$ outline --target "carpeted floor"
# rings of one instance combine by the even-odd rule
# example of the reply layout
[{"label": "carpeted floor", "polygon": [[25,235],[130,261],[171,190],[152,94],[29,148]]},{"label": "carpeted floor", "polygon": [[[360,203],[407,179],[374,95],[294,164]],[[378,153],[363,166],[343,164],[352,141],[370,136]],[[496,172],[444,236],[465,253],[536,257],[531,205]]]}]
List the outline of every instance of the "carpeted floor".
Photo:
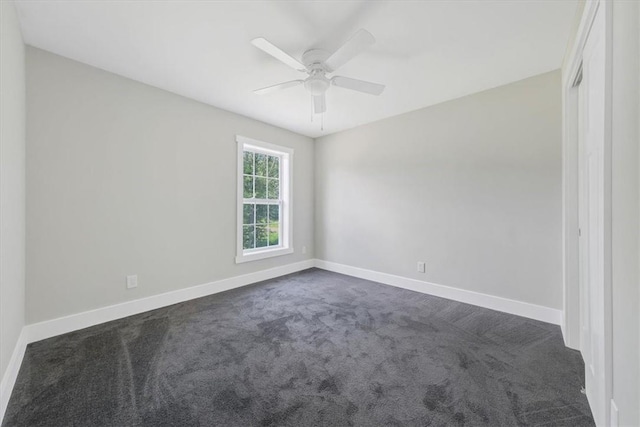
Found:
[{"label": "carpeted floor", "polygon": [[581,393],[583,365],[579,354],[563,346],[560,329],[556,326],[315,269],[119,320],[29,345],[2,426],[384,426],[437,426],[594,425],[586,399]]}]

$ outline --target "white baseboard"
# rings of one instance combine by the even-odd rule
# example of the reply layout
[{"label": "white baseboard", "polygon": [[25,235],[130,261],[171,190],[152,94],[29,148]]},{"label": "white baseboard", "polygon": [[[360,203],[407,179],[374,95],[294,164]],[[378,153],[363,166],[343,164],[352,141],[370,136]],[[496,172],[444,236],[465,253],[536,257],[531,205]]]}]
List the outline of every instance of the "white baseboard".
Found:
[{"label": "white baseboard", "polygon": [[8,365],[0,383],[0,423],[1,425],[12,392],[18,375],[28,342],[27,333],[24,327],[23,327],[16,343]]},{"label": "white baseboard", "polygon": [[110,321],[198,298],[248,285],[315,267],[315,259],[310,259],[304,261],[290,264],[191,287],[96,309],[67,316],[24,326],[15,347],[8,367],[2,378],[0,389],[0,424],[1,424],[25,353],[27,344]]},{"label": "white baseboard", "polygon": [[315,267],[398,287],[475,305],[560,325],[562,324],[562,311],[528,303],[437,284],[316,259],[286,265],[165,293],[96,309],[24,326],[22,335],[27,344],[33,342],[118,319],[213,294],[229,290],[292,273]]},{"label": "white baseboard", "polygon": [[562,311],[551,308],[427,282],[321,260],[310,259],[305,261],[286,265],[161,294],[24,326],[18,340],[7,369],[0,384],[0,423],[2,422],[26,349],[27,344],[110,321],[221,292],[237,288],[314,267],[423,293],[500,311],[559,325],[562,323]]},{"label": "white baseboard", "polygon": [[143,298],[50,320],[28,325],[24,328],[28,331],[28,342],[33,342],[118,319],[167,306],[240,287],[314,267],[314,259],[308,260],[246,274],[191,287]]},{"label": "white baseboard", "polygon": [[381,283],[427,294],[474,305],[558,325],[562,325],[562,311],[547,307],[500,297],[452,287],[437,284],[404,277],[322,260],[316,260],[315,266],[322,269]]}]

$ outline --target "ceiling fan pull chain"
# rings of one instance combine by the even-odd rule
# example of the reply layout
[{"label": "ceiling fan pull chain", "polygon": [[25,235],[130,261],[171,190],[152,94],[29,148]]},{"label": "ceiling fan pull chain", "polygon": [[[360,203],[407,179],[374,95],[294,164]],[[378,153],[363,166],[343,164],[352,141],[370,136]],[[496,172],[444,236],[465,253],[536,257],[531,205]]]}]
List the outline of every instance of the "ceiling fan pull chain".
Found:
[{"label": "ceiling fan pull chain", "polygon": [[379,96],[386,86],[378,84],[346,77],[339,76],[327,77],[327,74],[331,74],[375,43],[375,38],[366,29],[360,29],[348,40],[344,44],[331,54],[323,49],[313,48],[304,52],[300,61],[262,37],[255,38],[251,42],[254,46],[283,63],[296,70],[307,74],[307,78],[289,81],[254,90],[255,94],[266,94],[302,85],[306,91],[311,94],[311,114],[310,121],[313,125],[315,115],[321,114],[321,131],[324,131],[324,114],[326,110],[326,93],[332,85],[347,89]]}]

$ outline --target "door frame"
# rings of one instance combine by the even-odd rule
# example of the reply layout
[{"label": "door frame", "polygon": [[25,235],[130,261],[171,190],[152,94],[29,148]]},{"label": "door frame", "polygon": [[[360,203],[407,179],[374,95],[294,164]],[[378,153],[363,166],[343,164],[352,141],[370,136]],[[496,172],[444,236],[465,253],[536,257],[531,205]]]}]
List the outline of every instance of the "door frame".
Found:
[{"label": "door frame", "polygon": [[603,159],[604,217],[603,243],[604,247],[603,271],[604,275],[604,299],[603,303],[604,315],[604,366],[605,388],[602,392],[604,402],[597,402],[604,410],[603,418],[608,423],[610,416],[612,389],[612,252],[611,248],[612,236],[612,61],[612,18],[613,6],[611,0],[587,0],[573,46],[567,58],[566,66],[563,70],[562,79],[563,133],[562,156],[563,160],[562,177],[563,197],[563,311],[562,332],[567,346],[579,350],[581,346],[580,315],[581,299],[580,290],[579,237],[579,167],[578,149],[579,145],[578,118],[578,88],[575,84],[581,72],[583,51],[597,12],[604,13],[605,61],[605,113]]}]

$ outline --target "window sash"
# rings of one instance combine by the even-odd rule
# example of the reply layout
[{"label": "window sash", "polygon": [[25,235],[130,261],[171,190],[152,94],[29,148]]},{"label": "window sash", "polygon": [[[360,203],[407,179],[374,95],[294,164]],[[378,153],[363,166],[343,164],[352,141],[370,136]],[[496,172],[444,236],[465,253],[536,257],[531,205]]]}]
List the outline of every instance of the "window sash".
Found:
[{"label": "window sash", "polygon": [[[236,140],[238,144],[237,151],[238,164],[237,229],[237,240],[236,263],[244,262],[293,253],[292,240],[292,190],[291,183],[292,175],[293,149],[263,142],[237,135]],[[278,245],[266,246],[244,249],[245,239],[245,231],[247,227],[258,227],[263,225],[268,228],[269,218],[266,223],[256,224],[256,209],[253,210],[253,223],[244,223],[244,212],[246,204],[259,205],[278,206]],[[278,198],[268,199],[270,195],[267,191],[268,184],[275,181],[270,181],[265,184],[263,197],[263,188],[259,187],[261,197],[245,197],[244,189],[245,177],[251,177],[253,184],[252,196],[256,196],[256,177],[278,180]],[[267,164],[261,175],[256,173],[256,154],[262,154],[278,158],[278,173],[274,175],[269,170],[274,163],[267,158]],[[245,152],[254,153],[251,174],[245,172],[244,164]],[[253,245],[257,244],[255,233],[261,229],[254,228]],[[260,244],[264,244],[261,234]],[[245,171],[249,172],[249,166]],[[267,239],[269,234],[267,228]]]},{"label": "window sash", "polygon": [[[282,192],[281,183],[282,183],[280,166],[283,162],[283,156],[272,153],[264,153],[252,148],[247,148],[243,147],[243,164],[246,152],[253,154],[252,159],[252,174],[248,174],[244,172],[244,166],[242,177],[251,177],[253,186],[252,193],[255,197],[256,191],[256,178],[266,179],[264,192],[267,197],[271,194],[270,186],[271,180],[277,180],[278,186],[277,190],[278,198],[274,199],[253,197],[249,198],[243,197],[243,207],[248,204],[253,206],[253,222],[247,224],[244,220],[244,214],[242,223],[243,229],[243,240],[244,238],[244,226],[251,226],[253,229],[253,248],[245,248],[244,239],[242,248],[243,254],[282,248],[285,246],[282,238],[282,222],[281,213],[283,209],[284,201],[282,198]],[[256,216],[257,205],[261,205],[278,206],[278,227],[277,231],[278,241],[278,245],[271,245],[269,233],[271,229],[268,216],[266,224],[258,224]],[[256,165],[256,154],[262,154],[268,157],[266,159],[267,164],[264,170],[264,175],[259,175]],[[258,227],[268,227],[267,236],[267,242],[266,246],[258,246]],[[278,159],[278,174],[275,176],[270,176],[269,165],[269,157],[273,157]]]},{"label": "window sash", "polygon": [[242,203],[263,204],[283,204],[284,202],[283,200],[277,199],[268,199],[248,198],[244,198]]},{"label": "window sash", "polygon": [[[253,235],[254,248],[244,248],[244,243],[242,249],[243,253],[248,253],[259,252],[268,250],[284,248],[283,235],[283,227],[282,214],[284,202],[282,201],[271,199],[243,199],[243,205],[250,204],[254,205],[254,215],[252,223],[244,223],[244,214],[243,216],[242,227],[247,226],[254,226]],[[257,228],[259,224],[256,221],[256,205],[264,205],[277,206],[279,207],[278,214],[278,245],[270,245],[257,247]],[[269,226],[269,213],[267,213],[267,224],[260,224],[260,226]]]}]

